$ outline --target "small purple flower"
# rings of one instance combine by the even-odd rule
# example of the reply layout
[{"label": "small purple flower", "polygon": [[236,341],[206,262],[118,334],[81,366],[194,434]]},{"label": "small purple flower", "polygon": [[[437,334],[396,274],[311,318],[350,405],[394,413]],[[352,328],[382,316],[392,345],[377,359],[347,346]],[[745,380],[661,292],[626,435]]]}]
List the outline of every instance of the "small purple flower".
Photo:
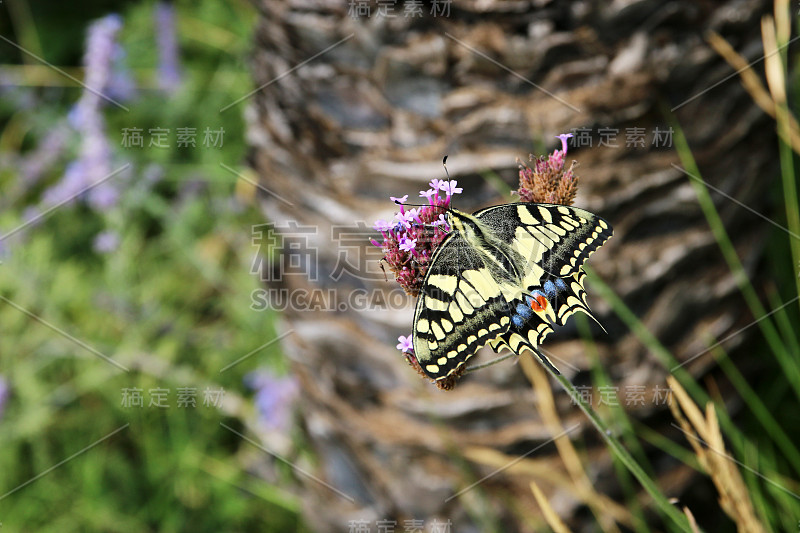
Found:
[{"label": "small purple flower", "polygon": [[380,220],[376,220],[373,226],[373,229],[380,232],[385,232],[390,230],[392,226],[389,222],[385,221],[386,220],[378,219]]},{"label": "small purple flower", "polygon": [[434,203],[433,197],[437,195],[437,190],[435,189],[430,189],[426,191],[420,191],[420,197],[424,197],[428,200],[429,204],[433,205]]},{"label": "small purple flower", "polygon": [[417,240],[415,239],[410,239],[405,235],[401,238],[399,246],[400,250],[411,252],[415,249]]},{"label": "small purple flower", "polygon": [[406,336],[408,337],[403,336],[399,336],[398,339],[399,342],[396,347],[399,350],[403,352],[410,352],[413,348],[413,342],[412,335]]},{"label": "small purple flower", "polygon": [[401,212],[396,214],[395,217],[404,227],[409,228],[411,227],[411,222],[413,222],[416,213],[412,210],[407,212]]},{"label": "small purple flower", "polygon": [[555,137],[560,139],[562,143],[562,150],[561,150],[564,155],[565,153],[566,155],[568,147],[567,140],[568,139],[574,136],[570,133],[566,134],[561,134]]},{"label": "small purple flower", "polygon": [[54,125],[38,144],[35,149],[28,153],[21,166],[21,176],[25,181],[25,186],[30,187],[34,186],[44,174],[56,164],[61,157],[67,145],[67,141],[72,132],[69,129],[62,121]]},{"label": "small purple flower", "polygon": [[98,234],[95,238],[93,244],[93,249],[98,253],[104,254],[113,252],[119,247],[119,235],[113,231],[106,230]]},{"label": "small purple flower", "polygon": [[446,228],[448,227],[447,222],[444,214],[440,214],[437,220],[435,220],[432,224],[433,226],[437,226],[442,225]]},{"label": "small purple flower", "polygon": [[244,378],[244,383],[250,388],[256,391],[255,400],[255,405],[258,412],[260,421],[268,428],[280,431],[287,431],[291,425],[292,410],[299,393],[299,388],[295,379],[290,376],[278,376],[268,370],[262,369],[247,374]]},{"label": "small purple flower", "polygon": [[0,375],[0,419],[1,419],[5,410],[6,403],[10,395],[10,389],[6,380]]},{"label": "small purple flower", "polygon": [[407,194],[402,197],[398,198],[389,196],[391,197],[390,198],[393,202],[398,203],[404,204],[408,199],[409,194]]},{"label": "small purple flower", "polygon": [[445,179],[440,182],[440,189],[446,192],[448,196],[455,194],[459,194],[464,190],[461,188],[457,188],[457,181],[455,180],[446,181]]},{"label": "small purple flower", "polygon": [[43,203],[47,205],[57,205],[68,201],[87,187],[84,178],[83,162],[80,159],[75,161],[68,163],[61,179],[54,185],[45,191],[43,195]]},{"label": "small purple flower", "polygon": [[430,187],[435,190],[440,190],[441,188],[441,183],[445,180],[433,179],[429,182]]},{"label": "small purple flower", "polygon": [[114,207],[118,202],[120,192],[116,186],[108,181],[107,181],[91,189],[88,193],[88,202],[91,207],[100,212],[106,211],[110,208]]}]

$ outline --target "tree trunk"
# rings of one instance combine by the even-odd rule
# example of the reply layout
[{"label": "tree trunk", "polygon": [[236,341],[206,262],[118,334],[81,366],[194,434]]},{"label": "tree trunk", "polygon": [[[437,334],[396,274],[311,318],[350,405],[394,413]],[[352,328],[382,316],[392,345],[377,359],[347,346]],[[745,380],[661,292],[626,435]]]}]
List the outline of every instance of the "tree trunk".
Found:
[{"label": "tree trunk", "polygon": [[[349,519],[396,520],[398,532],[407,518],[451,520],[454,532],[487,529],[479,517],[489,512],[506,531],[530,531],[538,510],[528,484],[502,472],[460,497],[448,498],[495,469],[463,459],[462,451],[483,445],[516,457],[555,436],[536,412],[536,395],[517,364],[510,361],[465,376],[453,392],[443,392],[418,377],[395,348],[397,336],[410,334],[414,300],[398,297],[396,282],[384,280],[369,240],[372,222],[395,212],[388,196],[416,196],[432,178],[444,178],[441,157],[449,153],[449,173],[465,190],[454,206],[466,210],[514,200],[485,173],[491,169],[511,188],[516,188],[518,158],[559,148],[558,134],[588,128],[593,146],[571,147],[568,158],[579,161],[580,188],[575,205],[599,214],[614,225],[615,235],[589,262],[594,270],[681,361],[705,349],[709,334],[721,338],[749,321],[748,314],[701,210],[672,142],[653,146],[654,130],[669,131],[672,107],[706,181],[759,211],[764,205],[765,176],[774,175],[774,128],[749,98],[724,61],[702,39],[706,31],[717,31],[750,60],[762,55],[759,20],[767,6],[754,0],[698,4],[690,1],[578,2],[453,0],[446,17],[423,5],[421,17],[405,17],[402,2],[386,15],[370,2],[370,15],[347,13],[361,2],[262,0],[252,66],[258,91],[248,103],[253,166],[269,193],[262,194],[263,214],[283,236],[283,264],[307,265],[293,275],[271,276],[271,289],[332,291],[334,309],[305,306],[284,311],[284,349],[303,388],[302,415],[306,435],[319,460],[315,474],[356,501],[351,503],[316,482],[300,479],[309,522],[318,531],[347,531]],[[634,411],[640,419],[657,416],[666,429],[665,406],[652,403],[652,387],[664,387],[667,372],[588,286],[589,302],[608,334],[592,329],[603,363],[622,396],[627,386],[647,386],[647,405]],[[715,197],[727,228],[750,274],[761,255],[765,226],[729,200]],[[544,348],[564,362],[560,369],[574,382],[587,384],[590,364],[573,320],[546,340]],[[582,424],[571,438],[584,434],[597,461],[590,473],[601,492],[616,495],[612,466],[588,422],[563,393],[556,393],[564,424]],[[580,501],[562,493],[552,503],[571,527],[580,528]],[[678,496],[692,477],[663,471],[668,494]],[[533,454],[556,473],[565,470],[551,445]],[[711,370],[712,359],[706,354],[686,366],[696,376]],[[382,294],[385,299],[364,306],[352,299],[358,294]],[[641,127],[645,146],[625,146],[637,133]],[[299,240],[307,247],[301,254],[287,244]],[[557,493],[544,476],[541,484],[551,495]],[[617,129],[615,143],[602,134]],[[523,502],[525,510],[508,505],[508,501]],[[350,272],[343,259],[358,266]]]}]

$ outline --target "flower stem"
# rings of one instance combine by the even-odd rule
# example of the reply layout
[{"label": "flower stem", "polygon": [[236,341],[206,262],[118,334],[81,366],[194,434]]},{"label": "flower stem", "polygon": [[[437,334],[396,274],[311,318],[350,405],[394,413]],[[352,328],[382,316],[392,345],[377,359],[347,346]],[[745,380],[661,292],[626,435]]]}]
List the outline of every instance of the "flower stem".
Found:
[{"label": "flower stem", "polygon": [[681,529],[691,533],[692,529],[685,515],[669,502],[656,484],[636,461],[592,408],[581,396],[570,381],[563,375],[557,374],[545,365],[547,370],[561,385],[580,407],[598,431],[612,452],[640,483],[652,498],[661,511],[667,516]]}]

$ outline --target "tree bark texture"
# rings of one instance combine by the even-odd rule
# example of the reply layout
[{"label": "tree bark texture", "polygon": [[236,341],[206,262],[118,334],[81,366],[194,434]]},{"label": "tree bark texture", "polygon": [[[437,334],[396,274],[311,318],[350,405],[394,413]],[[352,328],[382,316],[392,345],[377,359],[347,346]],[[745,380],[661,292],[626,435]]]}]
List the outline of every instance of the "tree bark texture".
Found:
[{"label": "tree bark texture", "polygon": [[[282,313],[283,347],[303,388],[302,419],[306,439],[319,459],[313,474],[355,499],[353,504],[316,482],[299,478],[309,524],[318,531],[347,531],[349,519],[398,520],[397,531],[410,518],[451,520],[456,531],[480,531],[483,508],[509,531],[532,531],[530,517],[540,513],[526,480],[501,472],[459,498],[447,498],[494,470],[464,458],[462,450],[482,446],[517,456],[554,437],[535,411],[537,396],[518,365],[510,361],[467,375],[453,392],[443,392],[418,377],[395,348],[397,336],[410,334],[414,300],[397,300],[397,284],[380,274],[366,234],[356,245],[337,238],[337,229],[364,221],[367,235],[375,218],[390,218],[394,210],[387,197],[408,194],[411,202],[432,178],[444,178],[441,159],[447,153],[449,173],[464,189],[454,205],[464,211],[514,200],[486,172],[493,171],[509,188],[516,188],[519,158],[561,147],[556,135],[586,127],[593,145],[569,149],[581,181],[575,205],[599,214],[613,224],[616,234],[588,263],[680,361],[705,349],[708,336],[724,337],[751,319],[705,219],[675,149],[651,144],[655,129],[668,130],[673,115],[688,139],[705,181],[756,210],[765,209],[767,178],[776,174],[774,125],[753,103],[729,67],[704,41],[704,33],[716,30],[750,61],[762,56],[759,21],[770,5],[757,1],[693,2],[687,0],[606,2],[453,0],[447,17],[424,4],[422,16],[406,18],[401,1],[386,15],[372,2],[369,15],[354,16],[347,1],[262,0],[251,67],[258,90],[247,103],[252,165],[268,192],[261,195],[264,217],[291,236],[290,223],[316,228],[305,242],[315,253],[312,275],[284,276],[270,288],[332,290],[336,309],[289,309]],[[593,328],[602,363],[620,392],[630,385],[647,387],[647,406],[632,408],[637,418],[673,434],[664,405],[654,405],[650,396],[668,373],[588,285],[590,304],[609,334]],[[763,252],[765,224],[729,200],[715,194],[718,209],[751,277]],[[599,491],[620,498],[611,463],[594,430],[562,391],[556,395],[564,425],[581,424],[571,439],[585,437],[592,463],[588,471]],[[590,361],[573,320],[546,340],[544,348],[564,362],[560,369],[578,384],[588,384]],[[569,493],[548,486],[546,475],[541,483],[559,514],[578,531],[587,520],[586,508]],[[679,498],[692,477],[678,462],[662,459],[657,474],[666,492]],[[565,469],[551,444],[532,455],[557,473]],[[367,309],[352,304],[348,296],[362,290],[387,296]],[[686,366],[696,376],[715,371],[708,353]],[[632,128],[642,128],[645,146],[625,146]],[[358,272],[340,272],[343,250]],[[605,142],[601,132],[618,131],[615,141]],[[748,338],[745,333],[726,343],[728,349]]]}]

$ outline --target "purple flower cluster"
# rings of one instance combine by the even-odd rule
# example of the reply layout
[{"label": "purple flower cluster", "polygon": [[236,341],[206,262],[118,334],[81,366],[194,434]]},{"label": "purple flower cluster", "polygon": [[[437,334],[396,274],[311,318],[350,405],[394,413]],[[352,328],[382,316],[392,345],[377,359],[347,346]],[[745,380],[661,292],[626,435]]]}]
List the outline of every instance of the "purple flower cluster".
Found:
[{"label": "purple flower cluster", "polygon": [[261,422],[266,428],[284,432],[290,429],[293,406],[299,394],[299,388],[297,382],[290,376],[280,377],[270,371],[262,369],[249,373],[244,377],[244,381],[247,386],[256,392],[255,404]]},{"label": "purple flower cluster", "polygon": [[559,204],[564,205],[571,205],[577,193],[578,177],[573,173],[574,162],[565,170],[565,156],[567,152],[567,140],[573,134],[564,134],[557,136],[562,142],[562,150],[556,150],[546,158],[542,156],[536,159],[532,154],[529,159],[533,164],[533,169],[520,162],[520,174],[519,188],[516,192],[522,201],[527,202]]},{"label": "purple flower cluster", "polygon": [[[428,205],[406,210],[404,205],[408,200],[408,194],[400,198],[390,197],[393,202],[400,204],[400,210],[391,221],[377,220],[373,227],[382,234],[383,241],[371,240],[372,244],[382,248],[386,262],[405,292],[413,296],[418,295],[431,260],[436,249],[450,231],[444,215],[445,210],[450,207],[452,196],[463,192],[462,188],[457,187],[457,181],[433,179],[430,183],[430,189],[420,192],[419,196],[428,200]],[[397,348],[404,354],[409,364],[417,370],[420,375],[425,376],[414,354],[412,336],[399,336]]]},{"label": "purple flower cluster", "polygon": [[398,198],[390,197],[392,201],[400,204],[400,210],[391,221],[377,220],[373,227],[382,234],[383,241],[371,240],[372,244],[383,249],[384,259],[405,291],[412,296],[418,295],[434,251],[450,230],[445,220],[444,213],[450,206],[452,195],[461,193],[462,189],[458,188],[455,180],[441,180],[435,179],[430,182],[430,189],[420,192],[420,196],[427,199],[428,205],[406,210],[404,205],[408,200],[408,195]]}]

